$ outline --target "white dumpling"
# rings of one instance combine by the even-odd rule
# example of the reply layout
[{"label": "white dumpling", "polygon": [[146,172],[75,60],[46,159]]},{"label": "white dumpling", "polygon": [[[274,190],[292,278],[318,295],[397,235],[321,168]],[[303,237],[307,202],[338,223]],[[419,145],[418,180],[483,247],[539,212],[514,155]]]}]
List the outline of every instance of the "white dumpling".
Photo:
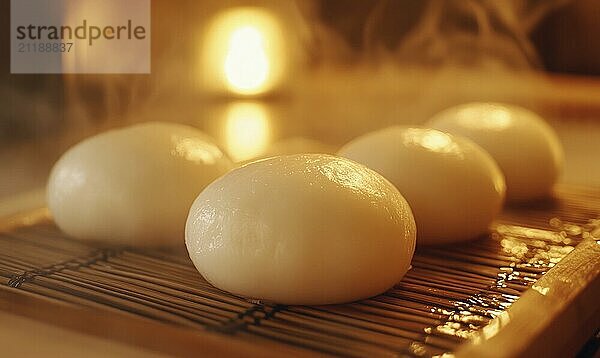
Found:
[{"label": "white dumpling", "polygon": [[396,126],[367,134],[348,143],[337,153],[341,156],[347,157],[365,165],[381,174],[394,184],[410,204],[417,224],[418,244],[438,244],[471,239],[486,232],[491,222],[500,211],[503,203],[505,188],[504,179],[498,167],[489,155],[477,145],[466,139],[456,137],[431,129]]},{"label": "white dumpling", "polygon": [[495,103],[469,103],[447,109],[434,116],[429,123],[431,127],[459,135],[467,137],[475,142],[491,154],[503,172],[506,180],[507,190],[507,200],[515,202],[537,199],[551,194],[553,186],[558,180],[563,164],[563,152],[561,144],[553,129],[538,115],[518,106]]},{"label": "white dumpling", "polygon": [[67,234],[80,239],[127,245],[148,246],[177,245],[183,241],[185,222],[189,208],[197,195],[208,184],[232,168],[231,162],[207,135],[197,129],[183,125],[157,122],[150,122],[105,132],[87,139],[69,149],[57,162],[51,172],[47,188],[47,203],[57,225]]},{"label": "white dumpling", "polygon": [[396,188],[380,175],[364,166],[344,158],[320,154],[300,154],[272,158],[251,163],[230,172],[207,187],[198,197],[191,208],[186,227],[186,242],[190,257],[201,274],[216,287],[246,297],[285,304],[332,304],[352,301],[369,297],[382,293],[400,281],[409,268],[415,245],[415,224],[409,206]]}]

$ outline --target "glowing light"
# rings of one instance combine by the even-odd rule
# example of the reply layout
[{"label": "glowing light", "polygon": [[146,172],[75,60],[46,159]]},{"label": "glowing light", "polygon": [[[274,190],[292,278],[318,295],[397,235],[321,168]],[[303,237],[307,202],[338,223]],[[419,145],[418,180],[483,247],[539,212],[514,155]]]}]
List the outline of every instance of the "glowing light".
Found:
[{"label": "glowing light", "polygon": [[499,131],[507,128],[513,123],[513,114],[510,109],[504,106],[491,103],[487,103],[475,106],[469,106],[465,105],[457,114],[459,122],[466,127],[475,128],[479,128]]},{"label": "glowing light", "polygon": [[222,157],[222,154],[216,146],[210,143],[205,142],[197,138],[184,138],[177,136],[172,136],[172,140],[175,146],[171,153],[173,155],[182,157],[188,160],[209,165],[215,164],[217,160]]},{"label": "glowing light", "polygon": [[417,145],[434,152],[445,153],[452,153],[460,155],[462,153],[459,147],[452,137],[442,132],[436,130],[420,128],[408,128],[403,135],[403,140],[405,144]]},{"label": "glowing light", "polygon": [[543,287],[539,285],[534,285],[533,284],[532,289],[536,291],[542,295],[547,295],[550,290],[550,287]]},{"label": "glowing light", "polygon": [[257,103],[246,102],[242,103],[234,103],[228,109],[226,115],[225,141],[227,150],[233,160],[237,162],[251,159],[256,157],[264,152],[270,142],[271,134],[270,119],[265,107]]},{"label": "glowing light", "polygon": [[481,332],[478,336],[479,339],[475,339],[475,343],[481,343],[482,340],[488,340],[497,335],[500,331],[502,329],[511,322],[511,318],[508,312],[504,311],[494,319],[487,325],[482,328]]},{"label": "glowing light", "polygon": [[242,93],[251,93],[261,88],[265,83],[268,77],[269,71],[269,61],[265,52],[262,35],[255,27],[242,27],[234,32],[231,37],[229,45],[229,51],[227,54],[224,67],[225,74],[229,87],[234,91]]},{"label": "glowing light", "polygon": [[237,8],[225,12],[215,18],[206,34],[203,48],[200,55],[204,64],[201,75],[209,88],[221,88],[240,95],[256,95],[273,89],[280,81],[286,65],[286,54],[281,36],[281,26],[272,14],[263,9],[257,8]]}]

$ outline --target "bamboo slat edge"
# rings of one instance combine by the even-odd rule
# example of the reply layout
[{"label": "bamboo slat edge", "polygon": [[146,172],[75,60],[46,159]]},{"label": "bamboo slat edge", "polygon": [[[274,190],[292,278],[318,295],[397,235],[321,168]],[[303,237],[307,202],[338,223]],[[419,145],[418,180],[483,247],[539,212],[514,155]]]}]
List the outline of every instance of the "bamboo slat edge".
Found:
[{"label": "bamboo slat edge", "polygon": [[497,358],[530,356],[557,357],[575,353],[570,350],[579,348],[594,332],[600,324],[600,306],[598,302],[600,295],[600,243],[593,238],[582,241],[574,251],[546,273],[542,278],[506,311],[481,330],[479,335],[471,341],[463,345],[456,353],[456,357],[493,357]]}]

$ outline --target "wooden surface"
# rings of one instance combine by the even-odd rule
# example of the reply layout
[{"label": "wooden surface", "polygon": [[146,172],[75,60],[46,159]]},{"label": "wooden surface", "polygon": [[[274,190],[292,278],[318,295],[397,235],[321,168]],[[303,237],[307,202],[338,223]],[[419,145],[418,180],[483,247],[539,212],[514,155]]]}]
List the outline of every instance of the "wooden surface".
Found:
[{"label": "wooden surface", "polygon": [[579,244],[576,250],[570,254],[544,276],[512,306],[483,329],[471,343],[464,346],[457,352],[456,357],[567,357],[577,351],[598,328],[600,320],[600,238],[590,238]]},{"label": "wooden surface", "polygon": [[[45,322],[59,328],[60,332],[66,329],[78,332],[78,334],[70,335],[65,354],[70,351],[82,353],[88,350],[87,346],[75,346],[80,342],[92,342],[99,351],[94,353],[106,356],[114,352],[140,355],[149,352],[158,355],[163,354],[182,357],[198,354],[205,356],[257,356],[266,357],[299,356],[301,352],[285,345],[273,344],[267,341],[256,344],[230,339],[226,336],[219,335],[204,331],[200,332],[164,324],[116,312],[109,313],[105,311],[63,303],[31,294],[0,286],[0,311],[13,312],[25,317]],[[20,341],[11,343],[14,351],[19,352],[19,345],[27,345],[27,341],[35,340],[35,331],[29,330],[26,338],[20,337]],[[106,342],[115,342],[115,349],[105,346]],[[61,348],[54,345],[48,348],[61,352]],[[92,335],[100,338],[92,341],[85,335]]]},{"label": "wooden surface", "polygon": [[165,355],[136,346],[120,343],[113,340],[85,334],[79,331],[62,328],[55,325],[1,311],[0,316],[0,343],[3,357],[47,357],[78,358],[84,356],[88,358],[120,357],[139,358],[152,358],[167,357]]}]

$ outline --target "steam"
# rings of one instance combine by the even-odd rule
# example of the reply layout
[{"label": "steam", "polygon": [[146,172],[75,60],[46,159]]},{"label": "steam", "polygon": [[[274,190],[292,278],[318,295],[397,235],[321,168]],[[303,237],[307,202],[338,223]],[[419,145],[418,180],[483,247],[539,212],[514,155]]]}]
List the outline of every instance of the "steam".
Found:
[{"label": "steam", "polygon": [[[363,53],[358,55],[359,60],[346,67],[340,66],[337,55],[347,49],[336,37],[319,25],[313,27],[319,43],[330,42],[324,47],[338,49],[331,57],[322,56],[318,65],[311,69],[311,77],[301,76],[295,88],[295,93],[305,108],[318,108],[320,121],[312,128],[341,143],[363,132],[394,124],[421,124],[439,110],[459,103],[473,101],[498,101],[520,104],[544,113],[544,101],[564,94],[547,81],[539,57],[528,37],[529,33],[545,14],[565,4],[566,0],[536,1],[450,0],[429,0],[414,27],[400,39],[396,46],[384,46],[377,26],[392,15],[389,1],[381,0],[373,10],[365,27]],[[575,96],[585,97],[584,92]]]},{"label": "steam", "polygon": [[459,65],[486,68],[508,67],[514,69],[526,69],[539,67],[540,62],[534,49],[527,37],[526,29],[520,25],[527,22],[517,18],[510,2],[463,0],[431,0],[422,19],[397,50],[397,55],[401,60],[426,65],[440,66],[449,65]]},{"label": "steam", "polygon": [[[381,0],[375,7],[364,29],[364,47],[359,53],[343,41],[339,35],[320,20],[316,2],[264,0],[252,4],[266,7],[283,20],[285,34],[291,47],[289,54],[295,61],[282,86],[273,95],[284,99],[269,102],[276,107],[284,107],[280,136],[306,136],[325,137],[337,145],[365,131],[397,123],[421,123],[438,110],[457,103],[476,100],[494,100],[519,103],[535,108],[541,93],[548,95],[538,56],[528,38],[528,33],[546,13],[564,4],[567,0],[496,1],[492,0],[431,0],[427,2],[414,27],[402,37],[396,46],[385,48],[377,37],[376,25],[385,17],[395,17],[388,9],[391,1]],[[209,91],[199,87],[195,70],[198,66],[197,49],[205,24],[224,6],[218,2],[184,2],[180,3],[154,2],[153,33],[152,77],[140,76],[66,76],[66,126],[79,134],[131,122],[153,119],[186,122],[209,131],[226,111]],[[230,2],[231,6],[244,6],[244,2]]]}]

